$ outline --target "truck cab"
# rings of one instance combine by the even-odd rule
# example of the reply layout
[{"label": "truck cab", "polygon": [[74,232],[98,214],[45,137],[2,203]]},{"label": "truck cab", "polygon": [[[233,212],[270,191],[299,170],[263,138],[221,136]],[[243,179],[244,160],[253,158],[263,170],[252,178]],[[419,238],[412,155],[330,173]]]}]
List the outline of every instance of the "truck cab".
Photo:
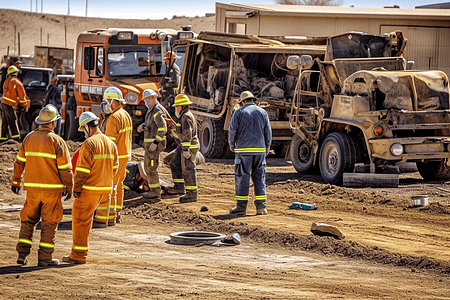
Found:
[{"label": "truck cab", "polygon": [[[124,107],[132,118],[134,128],[143,122],[147,110],[142,100],[142,94],[144,90],[149,88],[157,91],[159,87],[159,82],[165,74],[167,68],[163,62],[163,55],[169,50],[176,39],[188,39],[194,37],[194,33],[188,30],[178,31],[170,29],[97,29],[84,32],[79,35],[77,41],[75,60],[74,89],[74,96],[76,104],[75,111],[66,110],[66,116],[75,118],[73,126],[77,124],[76,119],[85,111],[91,111],[101,117],[100,107],[104,90],[111,85],[117,87],[121,90],[126,103]],[[142,135],[133,130],[133,143],[141,143],[143,139]],[[176,62],[180,63],[184,58],[184,52],[181,48],[176,55],[183,57]],[[75,131],[69,128],[69,132]]]}]

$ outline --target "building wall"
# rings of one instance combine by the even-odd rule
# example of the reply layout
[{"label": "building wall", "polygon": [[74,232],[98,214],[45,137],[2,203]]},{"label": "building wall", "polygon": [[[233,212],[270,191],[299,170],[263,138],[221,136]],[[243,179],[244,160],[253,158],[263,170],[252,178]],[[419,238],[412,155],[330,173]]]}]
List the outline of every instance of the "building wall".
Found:
[{"label": "building wall", "polygon": [[[216,7],[218,17],[220,10],[221,20],[216,19],[216,31],[227,31],[227,29],[240,28],[242,32],[236,31],[228,31],[229,32],[243,33],[242,28],[245,28],[245,34],[250,34],[268,36],[327,36],[339,34],[348,31],[359,31],[376,34],[381,34],[397,30],[401,30],[408,39],[405,55],[405,59],[415,61],[415,68],[421,70],[436,69],[444,71],[450,78],[450,20],[443,20],[433,17],[429,19],[407,18],[399,18],[394,15],[384,17],[353,17],[343,14],[339,17],[282,16],[271,13],[262,12],[252,17],[226,18],[226,8]],[[228,23],[235,23],[244,25],[224,27]]]}]

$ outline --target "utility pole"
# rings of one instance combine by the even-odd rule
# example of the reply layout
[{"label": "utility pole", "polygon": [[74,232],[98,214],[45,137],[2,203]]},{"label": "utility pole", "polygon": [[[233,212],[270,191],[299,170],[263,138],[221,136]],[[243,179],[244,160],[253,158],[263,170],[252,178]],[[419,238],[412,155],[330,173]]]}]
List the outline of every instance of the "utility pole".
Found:
[{"label": "utility pole", "polygon": [[30,12],[32,12],[32,0],[30,0]]},{"label": "utility pole", "polygon": [[43,12],[43,0],[41,0],[41,15]]},{"label": "utility pole", "polygon": [[38,0],[36,0],[35,12],[38,12]]},{"label": "utility pole", "polygon": [[86,0],[86,8],[85,17],[87,17],[88,9],[88,0]]},{"label": "utility pole", "polygon": [[70,15],[70,0],[68,0],[68,13],[66,14]]}]

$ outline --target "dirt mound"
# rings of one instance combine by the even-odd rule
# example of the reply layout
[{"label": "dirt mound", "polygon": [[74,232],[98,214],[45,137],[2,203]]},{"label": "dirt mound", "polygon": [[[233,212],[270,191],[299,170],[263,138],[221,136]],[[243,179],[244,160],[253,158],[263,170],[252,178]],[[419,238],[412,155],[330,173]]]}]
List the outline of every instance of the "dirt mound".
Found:
[{"label": "dirt mound", "polygon": [[339,240],[329,237],[322,237],[301,235],[274,229],[262,228],[251,226],[244,222],[229,220],[230,216],[214,216],[181,209],[175,205],[168,205],[161,202],[155,203],[147,203],[143,198],[139,198],[130,202],[126,203],[127,207],[123,211],[124,214],[143,219],[152,219],[167,223],[176,223],[190,226],[194,230],[219,232],[223,234],[231,234],[235,232],[256,242],[266,243],[275,246],[314,252],[329,255],[334,255],[361,260],[366,260],[386,265],[390,265],[411,268],[411,272],[422,271],[428,271],[444,275],[450,275],[450,263],[423,256],[424,257],[417,257],[393,253],[377,247],[366,246],[354,241]]}]

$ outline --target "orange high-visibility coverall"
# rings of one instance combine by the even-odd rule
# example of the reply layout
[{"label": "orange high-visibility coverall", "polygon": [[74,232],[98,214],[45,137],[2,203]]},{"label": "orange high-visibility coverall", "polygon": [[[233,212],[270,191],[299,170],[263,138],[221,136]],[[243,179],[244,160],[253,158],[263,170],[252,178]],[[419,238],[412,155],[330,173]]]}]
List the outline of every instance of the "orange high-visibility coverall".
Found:
[{"label": "orange high-visibility coverall", "polygon": [[116,223],[116,215],[122,210],[123,202],[123,196],[124,192],[123,187],[123,182],[126,176],[126,165],[131,156],[132,140],[132,121],[130,115],[121,107],[117,107],[107,120],[105,134],[107,136],[116,144],[119,157],[119,168],[117,173],[114,178],[114,187],[111,196],[110,216],[107,216],[107,209],[108,201],[104,198],[99,205],[96,212],[95,221],[99,222],[106,223],[108,218],[108,223]]},{"label": "orange high-visibility coverall", "polygon": [[117,149],[114,143],[101,132],[97,131],[83,143],[80,149],[74,176],[74,192],[81,192],[81,196],[75,199],[72,210],[72,220],[73,242],[72,250],[69,257],[74,260],[85,261],[88,250],[89,233],[92,225],[93,214],[97,205],[102,198],[109,199],[113,185],[113,178],[117,171],[118,167],[118,158]]},{"label": "orange high-visibility coverall", "polygon": [[46,128],[39,128],[27,135],[22,144],[15,163],[12,181],[12,185],[20,188],[22,174],[24,171],[24,190],[27,190],[27,197],[23,208],[20,213],[21,222],[21,226],[18,243],[16,249],[19,254],[29,255],[32,242],[33,233],[35,226],[42,217],[42,226],[38,254],[38,260],[47,260],[52,259],[52,254],[54,250],[55,234],[58,223],[62,220],[63,212],[61,201],[61,195],[65,186],[68,193],[72,193],[73,185],[73,179],[69,152],[65,141],[51,130]]},{"label": "orange high-visibility coverall", "polygon": [[26,91],[21,81],[17,78],[13,76],[9,76],[5,81],[3,87],[3,92],[4,90],[0,107],[2,122],[1,132],[0,137],[0,142],[7,140],[8,127],[11,133],[11,138],[14,139],[19,140],[20,136],[19,130],[17,124],[17,116],[14,108],[20,106],[18,105],[25,107],[27,104],[27,96]]}]

